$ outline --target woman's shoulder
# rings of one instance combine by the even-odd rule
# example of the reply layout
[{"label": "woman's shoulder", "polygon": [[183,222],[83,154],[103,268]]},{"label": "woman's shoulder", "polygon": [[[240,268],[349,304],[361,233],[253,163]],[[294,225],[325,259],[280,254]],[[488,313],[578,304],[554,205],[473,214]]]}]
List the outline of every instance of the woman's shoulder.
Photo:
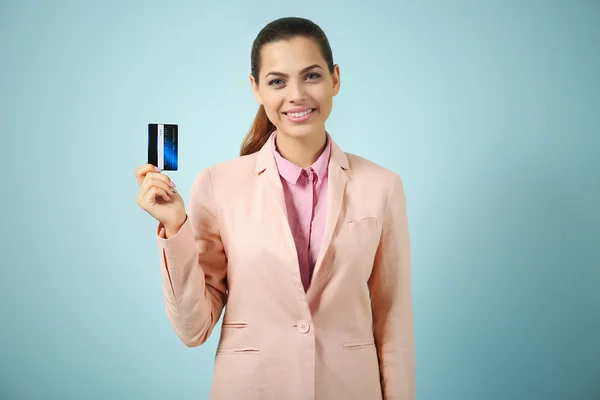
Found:
[{"label": "woman's shoulder", "polygon": [[[390,201],[398,201],[403,195],[404,189],[404,185],[399,173],[394,170],[392,166],[388,167],[365,157],[350,153],[346,153],[348,161],[348,173],[349,177],[348,184],[348,193],[361,199],[362,203],[367,205],[371,204],[383,210]],[[368,192],[368,196],[364,195]]]},{"label": "woman's shoulder", "polygon": [[238,187],[248,182],[254,173],[256,162],[256,154],[244,156],[240,156],[205,167],[199,170],[196,175],[196,181],[200,181],[204,182],[209,181],[213,188],[234,187]]},{"label": "woman's shoulder", "polygon": [[357,179],[368,181],[372,182],[372,181],[384,183],[390,183],[391,181],[400,180],[400,174],[390,167],[387,167],[363,156],[346,152],[346,155],[348,159],[350,173]]},{"label": "woman's shoulder", "polygon": [[245,177],[254,173],[256,162],[256,153],[244,156],[239,156],[213,165],[207,168],[211,175],[216,177],[232,179],[238,177]]}]

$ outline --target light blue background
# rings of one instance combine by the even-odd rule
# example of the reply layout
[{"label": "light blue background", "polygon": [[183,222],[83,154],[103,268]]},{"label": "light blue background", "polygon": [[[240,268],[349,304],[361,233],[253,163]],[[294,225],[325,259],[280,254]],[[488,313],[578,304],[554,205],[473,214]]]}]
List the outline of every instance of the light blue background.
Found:
[{"label": "light blue background", "polygon": [[250,44],[262,26],[274,18],[290,15],[306,16],[321,25],[330,38],[335,60],[341,66],[342,86],[327,128],[345,151],[357,153],[400,173],[405,182],[412,236],[419,400],[600,399],[600,3],[596,1],[504,1],[323,3],[319,1],[148,2],[2,1],[0,7],[2,150],[3,155],[0,302],[0,399],[205,399],[209,391],[217,333],[202,347],[189,349],[178,341],[164,314],[154,220],[136,205],[135,168],[146,162],[146,126],[150,121],[180,125],[180,172],[169,173],[186,199],[198,169],[235,157],[257,108],[248,83]]}]

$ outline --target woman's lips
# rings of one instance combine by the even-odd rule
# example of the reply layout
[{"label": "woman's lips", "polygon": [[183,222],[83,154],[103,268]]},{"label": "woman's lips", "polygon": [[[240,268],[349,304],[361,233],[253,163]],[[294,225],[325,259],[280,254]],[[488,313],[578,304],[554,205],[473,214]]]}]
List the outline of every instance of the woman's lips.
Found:
[{"label": "woman's lips", "polygon": [[315,108],[310,108],[306,109],[297,111],[295,110],[282,113],[285,114],[289,121],[296,123],[303,122],[304,122],[312,117],[312,116],[316,110]]}]

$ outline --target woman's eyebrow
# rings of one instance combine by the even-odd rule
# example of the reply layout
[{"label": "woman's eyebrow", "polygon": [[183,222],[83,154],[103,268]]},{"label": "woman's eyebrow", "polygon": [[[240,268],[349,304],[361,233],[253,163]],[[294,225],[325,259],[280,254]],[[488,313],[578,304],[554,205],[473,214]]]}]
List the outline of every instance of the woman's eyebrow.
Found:
[{"label": "woman's eyebrow", "polygon": [[[314,68],[318,68],[322,70],[323,69],[320,65],[316,64],[314,64],[304,68],[300,71],[300,74],[304,73]],[[288,75],[284,73],[275,71],[271,71],[265,75],[265,78],[271,75],[283,77],[288,77]]]}]

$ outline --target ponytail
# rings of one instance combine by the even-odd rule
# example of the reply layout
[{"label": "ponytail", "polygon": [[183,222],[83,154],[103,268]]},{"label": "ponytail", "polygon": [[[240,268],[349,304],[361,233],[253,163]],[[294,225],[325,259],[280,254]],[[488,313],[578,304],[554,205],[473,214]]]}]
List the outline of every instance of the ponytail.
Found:
[{"label": "ponytail", "polygon": [[242,143],[240,152],[240,156],[250,155],[259,151],[268,140],[270,136],[276,129],[276,128],[268,118],[263,105],[261,105],[247,135]]}]

